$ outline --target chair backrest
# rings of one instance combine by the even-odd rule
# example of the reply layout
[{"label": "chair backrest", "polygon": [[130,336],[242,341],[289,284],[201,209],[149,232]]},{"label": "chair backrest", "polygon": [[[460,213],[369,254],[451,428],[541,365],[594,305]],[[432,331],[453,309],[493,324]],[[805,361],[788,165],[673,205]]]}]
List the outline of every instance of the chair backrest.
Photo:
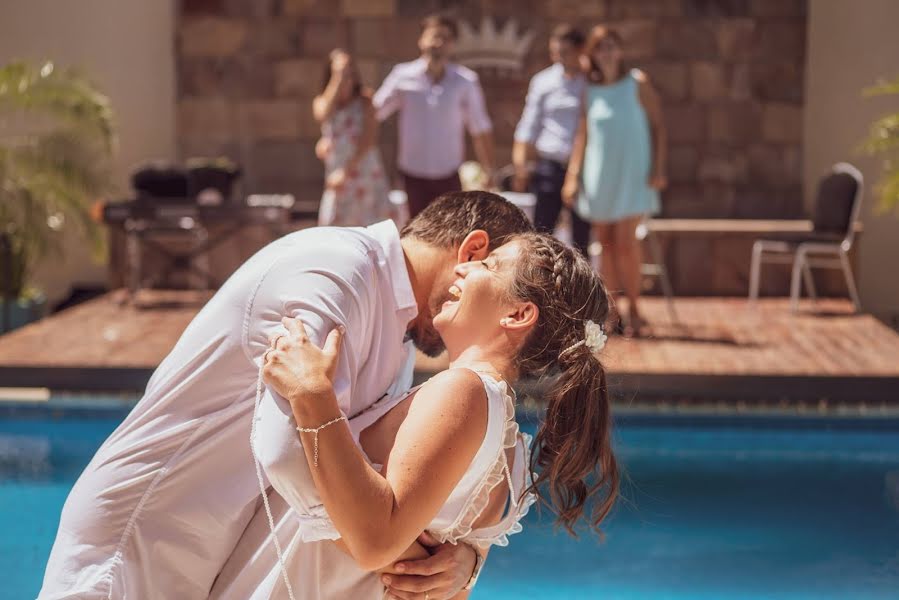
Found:
[{"label": "chair backrest", "polygon": [[831,172],[820,181],[818,186],[813,223],[815,232],[836,233],[844,235],[844,243],[851,244],[854,236],[855,224],[859,217],[863,190],[863,176],[856,168],[848,163],[837,163],[832,168]]}]

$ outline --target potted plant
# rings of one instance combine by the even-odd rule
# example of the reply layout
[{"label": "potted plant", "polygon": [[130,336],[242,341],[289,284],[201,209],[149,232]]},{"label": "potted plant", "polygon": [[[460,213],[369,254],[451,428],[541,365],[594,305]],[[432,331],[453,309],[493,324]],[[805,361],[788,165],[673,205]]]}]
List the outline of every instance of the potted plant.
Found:
[{"label": "potted plant", "polygon": [[[879,207],[885,211],[899,208],[899,111],[880,117],[871,124],[869,135],[862,145],[863,149],[870,154],[882,158],[883,162],[883,177],[876,187],[880,197]],[[899,96],[899,78],[891,82],[883,83],[864,89],[865,97],[887,95]]]},{"label": "potted plant", "polygon": [[57,68],[52,62],[35,65],[25,62],[13,62],[0,66],[0,296],[3,304],[0,313],[0,332],[41,316],[46,303],[40,292],[30,285],[30,277],[37,262],[52,252],[61,253],[62,230],[72,226],[88,240],[97,257],[103,256],[103,237],[99,224],[91,218],[91,204],[110,189],[109,161],[115,142],[112,114],[108,99],[83,76],[74,70]]}]

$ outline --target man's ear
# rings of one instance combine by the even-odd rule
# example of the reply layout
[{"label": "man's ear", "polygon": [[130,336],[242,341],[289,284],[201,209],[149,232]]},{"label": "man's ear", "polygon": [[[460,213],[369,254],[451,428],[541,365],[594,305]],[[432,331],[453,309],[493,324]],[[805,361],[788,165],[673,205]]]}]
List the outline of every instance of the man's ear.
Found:
[{"label": "man's ear", "polygon": [[460,244],[458,252],[457,261],[460,263],[486,259],[490,251],[489,247],[490,239],[486,231],[482,230],[474,230],[467,235]]}]

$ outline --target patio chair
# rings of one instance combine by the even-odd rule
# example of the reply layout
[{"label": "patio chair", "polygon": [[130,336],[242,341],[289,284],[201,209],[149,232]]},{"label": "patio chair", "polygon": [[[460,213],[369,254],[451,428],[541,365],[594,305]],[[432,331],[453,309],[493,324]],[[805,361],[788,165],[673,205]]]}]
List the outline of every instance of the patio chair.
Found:
[{"label": "patio chair", "polygon": [[665,298],[670,319],[673,324],[679,325],[680,321],[675,307],[673,286],[667,269],[662,250],[657,234],[652,231],[649,224],[650,218],[646,216],[636,228],[635,233],[637,240],[643,243],[648,247],[652,262],[642,262],[641,267],[641,274],[644,276],[657,277]]},{"label": "patio chair", "polygon": [[857,312],[861,307],[857,289],[848,256],[854,241],[856,225],[859,217],[863,193],[863,177],[860,171],[851,164],[842,162],[834,165],[830,173],[819,182],[813,216],[813,230],[807,233],[783,235],[773,239],[759,239],[753,245],[750,279],[749,301],[753,305],[758,297],[762,262],[792,264],[791,283],[790,287],[791,311],[796,313],[803,279],[811,298],[817,298],[817,293],[812,275],[811,268],[838,268],[843,272],[850,297]]}]

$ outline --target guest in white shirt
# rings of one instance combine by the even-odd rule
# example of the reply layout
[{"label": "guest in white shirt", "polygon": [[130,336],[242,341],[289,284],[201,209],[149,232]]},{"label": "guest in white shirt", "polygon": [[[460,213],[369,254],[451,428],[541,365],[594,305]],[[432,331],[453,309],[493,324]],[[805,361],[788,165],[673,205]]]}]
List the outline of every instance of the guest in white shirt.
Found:
[{"label": "guest in white shirt", "polygon": [[[581,70],[580,56],[585,40],[584,34],[570,25],[562,24],[553,29],[549,42],[549,52],[553,65],[537,73],[531,80],[522,115],[515,131],[513,150],[513,163],[515,170],[512,185],[514,191],[529,191],[537,197],[534,217],[535,227],[538,231],[553,233],[563,205],[561,191],[578,123],[586,82]],[[579,217],[575,211],[568,209],[571,219],[573,244],[586,255],[590,232],[590,224]]]},{"label": "guest in white shirt", "polygon": [[[205,599],[245,534],[268,522],[258,503],[260,484],[250,447],[251,429],[256,429],[256,445],[269,480],[276,478],[288,504],[298,513],[306,507],[290,504],[315,486],[298,464],[306,459],[294,425],[285,420],[258,429],[254,411],[260,362],[273,334],[286,333],[280,321],[285,316],[301,317],[313,339],[320,344],[330,330],[341,324],[348,332],[334,386],[342,413],[350,418],[410,385],[414,357],[407,336],[423,351],[434,354],[443,348],[431,320],[448,298],[456,264],[483,258],[510,235],[531,229],[524,213],[500,197],[484,192],[463,192],[449,197],[405,226],[402,238],[390,220],[365,228],[314,228],[290,234],[263,248],[236,271],[194,319],[151,378],[144,397],[98,451],[73,488],[62,511],[58,534],[49,558],[39,599]],[[442,588],[460,590],[470,578],[476,561],[474,549],[463,545],[446,547],[426,561],[438,560]],[[262,545],[251,553],[270,565],[275,555]],[[401,589],[403,578],[395,576],[393,585]]]},{"label": "guest in white shirt", "polygon": [[488,177],[495,167],[491,122],[486,110],[483,94],[477,74],[464,66],[449,62],[457,35],[457,23],[448,17],[433,14],[422,21],[422,31],[418,43],[421,55],[416,61],[395,65],[372,99],[378,118],[383,121],[399,110],[399,134],[398,169],[403,177],[411,218],[442,193],[462,189],[457,170],[465,158],[465,129],[470,133],[477,158]]}]

